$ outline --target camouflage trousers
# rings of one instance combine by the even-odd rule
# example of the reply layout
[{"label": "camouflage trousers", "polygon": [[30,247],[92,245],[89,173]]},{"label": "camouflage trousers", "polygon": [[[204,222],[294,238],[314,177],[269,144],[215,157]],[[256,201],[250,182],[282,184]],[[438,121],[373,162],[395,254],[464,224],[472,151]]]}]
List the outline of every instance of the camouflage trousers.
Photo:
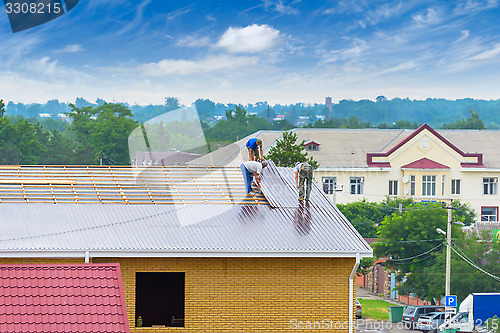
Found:
[{"label": "camouflage trousers", "polygon": [[309,201],[312,183],[312,172],[310,172],[306,175],[299,174],[299,200],[303,200],[304,198],[304,184],[305,186],[305,198],[308,202]]}]

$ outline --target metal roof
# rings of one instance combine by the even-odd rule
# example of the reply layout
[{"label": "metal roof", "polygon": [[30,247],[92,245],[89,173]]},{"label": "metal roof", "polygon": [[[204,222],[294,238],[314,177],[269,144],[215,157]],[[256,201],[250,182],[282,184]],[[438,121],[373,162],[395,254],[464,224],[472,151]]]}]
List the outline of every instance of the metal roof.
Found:
[{"label": "metal roof", "polygon": [[337,211],[312,207],[282,208],[273,209],[269,206],[245,205],[109,205],[90,204],[86,205],[64,204],[8,204],[0,206],[0,213],[2,217],[2,234],[0,238],[0,257],[49,257],[53,256],[72,257],[84,257],[87,250],[90,257],[129,256],[244,256],[354,256],[357,251],[366,256],[371,254],[371,249],[345,218]]},{"label": "metal roof", "polygon": [[0,257],[54,257],[83,257],[87,251],[89,257],[130,256],[146,257],[155,256],[258,256],[302,256],[306,257],[317,256],[331,257],[354,256],[359,253],[363,256],[371,256],[372,250],[350,223],[330,201],[317,186],[313,187],[310,204],[299,205],[296,190],[293,186],[294,174],[292,168],[276,168],[272,163],[263,172],[262,190],[273,205],[265,203],[253,205],[239,204],[197,203],[175,202],[168,205],[137,204],[133,205],[112,204],[38,203],[10,203],[0,205],[2,232],[0,239]]},{"label": "metal roof", "polygon": [[[140,257],[163,256],[259,256],[321,256],[330,257],[363,255],[371,256],[372,250],[355,229],[317,186],[313,185],[310,204],[299,205],[293,169],[289,168],[277,168],[271,163],[262,172],[262,195],[246,197],[240,168],[185,167],[145,168],[137,179],[141,179],[138,186],[130,167],[7,167],[0,169],[0,193],[2,202],[0,210],[2,233],[0,237],[0,257],[83,257],[136,256]],[[14,196],[5,189],[12,183],[20,187]],[[93,201],[86,199],[84,205],[81,194],[85,191],[92,193]],[[56,190],[62,188],[69,192],[67,200]],[[32,187],[38,191],[37,201],[32,195]],[[152,197],[153,187],[156,195]]]},{"label": "metal roof", "polygon": [[156,167],[104,166],[0,166],[0,203],[80,203],[126,204],[268,204],[263,195],[247,195],[244,186],[242,175],[239,167],[216,167],[182,166]]},{"label": "metal roof", "polygon": [[[413,133],[415,130],[401,129],[319,129],[299,128],[292,130],[298,136],[298,142],[305,140],[312,140],[321,144],[320,149],[306,152],[320,163],[320,167],[339,168],[367,168],[366,158],[368,153],[387,152]],[[482,153],[484,157],[483,162],[487,168],[500,168],[500,150],[496,148],[500,141],[500,130],[435,130],[451,143],[465,153]],[[264,144],[263,148],[265,153],[274,145],[277,139],[281,139],[282,131],[260,131],[233,144],[189,162],[189,164],[206,165],[226,165],[235,166],[240,164],[242,159],[247,158],[248,154],[245,147],[247,138],[257,136],[263,140]],[[228,154],[234,157],[228,159]]]}]

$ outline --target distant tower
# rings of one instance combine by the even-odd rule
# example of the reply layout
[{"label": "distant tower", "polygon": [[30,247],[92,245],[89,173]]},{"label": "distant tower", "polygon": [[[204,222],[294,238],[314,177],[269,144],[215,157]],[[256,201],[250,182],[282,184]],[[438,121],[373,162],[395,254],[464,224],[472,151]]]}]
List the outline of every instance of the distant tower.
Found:
[{"label": "distant tower", "polygon": [[329,111],[328,116],[328,118],[331,118],[332,104],[332,98],[330,97],[326,97],[326,107],[327,107]]}]

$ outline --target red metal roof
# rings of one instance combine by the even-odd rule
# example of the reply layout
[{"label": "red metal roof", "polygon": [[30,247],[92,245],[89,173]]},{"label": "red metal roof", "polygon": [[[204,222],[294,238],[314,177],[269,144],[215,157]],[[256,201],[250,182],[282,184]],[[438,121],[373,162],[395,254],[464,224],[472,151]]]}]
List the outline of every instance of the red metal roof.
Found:
[{"label": "red metal roof", "polygon": [[67,333],[78,332],[129,332],[128,320],[119,264],[49,264],[47,265],[0,265],[0,332],[63,332]]},{"label": "red metal roof", "polygon": [[447,166],[434,161],[427,158],[423,158],[418,160],[402,166],[402,168],[413,169],[449,169],[449,167]]}]

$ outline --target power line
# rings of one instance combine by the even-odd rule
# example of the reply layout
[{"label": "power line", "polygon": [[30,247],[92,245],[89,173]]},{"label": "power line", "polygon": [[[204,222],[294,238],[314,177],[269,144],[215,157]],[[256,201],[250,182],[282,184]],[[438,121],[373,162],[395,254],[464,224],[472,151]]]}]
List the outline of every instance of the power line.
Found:
[{"label": "power line", "polygon": [[[399,211],[399,207],[395,207],[387,205],[380,203],[380,206],[368,203],[368,202],[359,201],[357,202],[367,206],[381,210],[388,211]],[[438,210],[442,209],[441,205],[440,207],[432,208],[412,208],[404,207],[403,206],[402,211],[423,211]]]},{"label": "power line", "polygon": [[[500,277],[494,275],[484,270],[476,264],[462,252],[460,248],[453,242],[452,243],[451,249],[465,261],[475,268],[493,278],[498,281],[500,281]],[[458,252],[459,251],[463,254],[461,254]],[[455,248],[459,250],[455,250]]]},{"label": "power line", "polygon": [[399,259],[394,259],[390,258],[389,260],[397,262],[403,261],[410,260],[420,257],[429,253],[437,249],[443,245],[444,244],[446,243],[442,242],[433,248],[420,254],[411,257]]},{"label": "power line", "polygon": [[429,255],[425,257],[418,260],[416,260],[409,262],[394,262],[392,263],[398,265],[407,264],[411,264],[426,260],[434,256],[431,255]]},{"label": "power line", "polygon": [[32,235],[20,237],[15,237],[3,239],[0,239],[0,243],[3,242],[18,241],[35,239],[45,237],[62,235],[70,233],[88,231],[117,225],[121,225],[135,222],[146,219],[160,216],[169,214],[185,207],[177,207],[177,204],[173,207],[168,210],[153,214],[142,216],[136,218],[101,224],[96,225],[92,226],[58,231],[47,233]]},{"label": "power line", "polygon": [[117,165],[118,163],[114,160],[109,157],[101,150],[100,152],[99,150],[99,155],[105,158],[110,164],[111,165]]},{"label": "power line", "polygon": [[441,238],[437,239],[433,239],[415,240],[410,240],[392,241],[378,241],[375,243],[389,243],[387,244],[394,243],[413,243],[424,242],[441,241],[442,243],[443,239]]}]

